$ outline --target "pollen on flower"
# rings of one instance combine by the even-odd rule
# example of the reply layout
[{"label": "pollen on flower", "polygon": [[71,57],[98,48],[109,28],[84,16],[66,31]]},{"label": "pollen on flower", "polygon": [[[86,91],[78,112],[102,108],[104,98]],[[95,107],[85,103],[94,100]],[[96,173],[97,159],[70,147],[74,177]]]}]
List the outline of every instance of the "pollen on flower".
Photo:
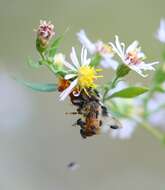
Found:
[{"label": "pollen on flower", "polygon": [[88,66],[82,66],[79,68],[78,75],[78,83],[81,89],[82,88],[87,88],[91,87],[92,88],[96,88],[96,84],[94,83],[95,79],[102,77],[103,76],[98,76],[97,73],[98,72],[101,70],[98,70],[92,67]]},{"label": "pollen on flower", "polygon": [[137,52],[133,51],[135,52],[129,52],[127,55],[126,60],[129,60],[131,63],[136,65],[137,64],[141,62],[141,60],[138,56]]}]

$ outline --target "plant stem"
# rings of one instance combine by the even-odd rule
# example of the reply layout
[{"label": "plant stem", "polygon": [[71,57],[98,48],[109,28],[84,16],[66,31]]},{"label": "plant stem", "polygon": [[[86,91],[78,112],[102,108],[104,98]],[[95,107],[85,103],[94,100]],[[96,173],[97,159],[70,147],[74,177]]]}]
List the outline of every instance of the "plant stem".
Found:
[{"label": "plant stem", "polygon": [[150,127],[147,123],[143,123],[139,125],[146,130],[148,132],[154,137],[162,143],[164,143],[165,139],[165,135],[162,133],[157,129],[153,127]]},{"label": "plant stem", "polygon": [[104,93],[103,96],[103,103],[107,100],[107,96],[106,98],[107,94],[111,88],[114,88],[115,84],[118,79],[118,76],[115,76],[115,77],[110,84],[108,88],[106,88]]}]

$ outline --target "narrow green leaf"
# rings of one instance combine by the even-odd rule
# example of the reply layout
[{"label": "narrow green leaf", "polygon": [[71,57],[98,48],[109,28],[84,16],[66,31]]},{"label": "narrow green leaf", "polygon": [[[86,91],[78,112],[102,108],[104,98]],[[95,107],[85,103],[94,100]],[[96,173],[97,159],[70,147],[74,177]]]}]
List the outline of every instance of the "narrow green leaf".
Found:
[{"label": "narrow green leaf", "polygon": [[57,90],[57,84],[51,83],[46,84],[34,83],[23,80],[17,79],[15,80],[17,81],[29,88],[30,88],[35,91],[46,92],[53,92]]},{"label": "narrow green leaf", "polygon": [[38,62],[33,61],[31,58],[28,58],[27,63],[28,65],[34,68],[38,68],[42,65]]},{"label": "narrow green leaf", "polygon": [[148,91],[149,89],[145,87],[130,87],[126,88],[117,92],[113,93],[112,95],[107,98],[108,99],[116,97],[127,98],[132,98],[140,95]]},{"label": "narrow green leaf", "polygon": [[49,50],[49,55],[50,57],[54,57],[56,53],[60,43],[63,37],[63,36],[64,35],[60,36],[54,40]]}]

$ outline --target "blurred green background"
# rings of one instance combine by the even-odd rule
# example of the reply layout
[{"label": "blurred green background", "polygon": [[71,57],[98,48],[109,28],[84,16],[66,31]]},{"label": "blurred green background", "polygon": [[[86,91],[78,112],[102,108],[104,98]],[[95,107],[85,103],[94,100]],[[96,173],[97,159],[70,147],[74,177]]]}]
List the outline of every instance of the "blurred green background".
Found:
[{"label": "blurred green background", "polygon": [[[30,68],[25,64],[28,56],[37,58],[38,56],[35,50],[35,34],[34,30],[38,25],[40,19],[50,20],[54,23],[57,36],[64,31],[68,27],[70,28],[61,46],[62,52],[68,55],[72,46],[79,47],[75,33],[84,28],[93,41],[100,39],[106,41],[113,40],[115,34],[118,34],[122,40],[128,44],[136,39],[139,40],[149,60],[160,60],[162,46],[154,37],[156,29],[159,25],[160,18],[165,17],[165,0],[141,0],[137,1],[133,0],[86,0],[82,1],[78,0],[46,0],[48,1],[31,0],[27,1],[23,0],[0,0],[0,114],[0,190],[85,190],[107,190],[111,189],[116,190],[144,190],[148,189],[153,190],[165,190],[165,148],[156,141],[142,129],[138,128],[132,139],[124,141],[118,140],[113,140],[106,136],[98,136],[84,140],[80,137],[78,128],[72,127],[72,123],[76,120],[77,116],[67,116],[63,113],[68,111],[73,111],[73,107],[67,101],[59,103],[58,94],[54,93],[47,94],[37,93],[25,88],[11,80],[8,76],[16,76],[28,80],[39,82],[53,82],[55,79],[47,69],[41,69],[37,70]],[[142,79],[134,73],[128,76],[130,82],[138,81],[146,84],[150,84],[152,78]],[[66,166],[70,161],[76,161],[80,166],[79,170],[72,172],[68,170]],[[111,73],[106,71],[107,77],[111,77]]]}]

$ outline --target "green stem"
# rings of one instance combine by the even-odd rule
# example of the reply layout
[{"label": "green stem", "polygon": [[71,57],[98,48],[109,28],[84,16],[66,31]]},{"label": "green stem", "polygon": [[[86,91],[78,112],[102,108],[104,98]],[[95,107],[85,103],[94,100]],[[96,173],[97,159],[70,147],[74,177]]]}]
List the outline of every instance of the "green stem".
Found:
[{"label": "green stem", "polygon": [[42,53],[44,52],[39,52],[42,59],[45,63],[45,64],[48,68],[53,74],[56,74],[56,72],[52,64],[49,64],[48,60],[46,59],[44,54]]},{"label": "green stem", "polygon": [[147,123],[143,123],[139,125],[146,130],[148,132],[154,137],[162,143],[164,143],[165,139],[165,135],[162,133],[157,129],[153,127],[150,127]]},{"label": "green stem", "polygon": [[107,99],[107,97],[106,97],[110,89],[115,87],[115,83],[116,83],[119,77],[117,76],[115,76],[115,77],[110,84],[111,85],[107,85],[109,86],[105,89],[105,91],[103,95],[103,104]]},{"label": "green stem", "polygon": [[45,61],[45,57],[43,53],[41,52],[39,52],[40,55],[43,61]]}]

